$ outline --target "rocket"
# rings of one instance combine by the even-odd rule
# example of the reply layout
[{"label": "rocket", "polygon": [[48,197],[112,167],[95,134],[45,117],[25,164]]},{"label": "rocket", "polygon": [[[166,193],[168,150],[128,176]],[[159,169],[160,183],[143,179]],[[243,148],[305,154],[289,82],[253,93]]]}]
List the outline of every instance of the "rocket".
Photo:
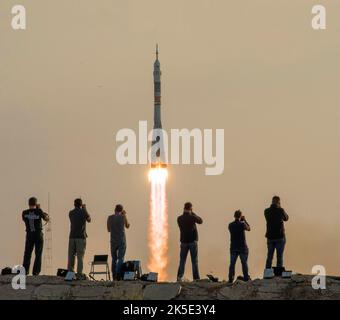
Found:
[{"label": "rocket", "polygon": [[162,130],[161,115],[161,76],[160,63],[158,58],[159,54],[158,47],[158,43],[156,46],[156,59],[154,63],[153,75],[154,85],[154,122],[152,139],[151,158],[151,168],[166,168],[167,164],[165,158],[165,154],[163,134]]}]

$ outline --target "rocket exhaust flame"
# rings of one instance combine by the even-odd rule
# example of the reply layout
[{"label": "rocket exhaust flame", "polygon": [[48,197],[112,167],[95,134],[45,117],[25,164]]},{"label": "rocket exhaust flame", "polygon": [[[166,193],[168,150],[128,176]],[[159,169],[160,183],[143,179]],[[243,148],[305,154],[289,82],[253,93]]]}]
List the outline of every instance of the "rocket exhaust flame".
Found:
[{"label": "rocket exhaust flame", "polygon": [[149,240],[149,260],[148,267],[150,271],[158,273],[158,277],[161,282],[167,279],[167,275],[166,271],[168,262],[168,216],[167,209],[166,186],[167,175],[168,175],[167,167],[162,150],[163,150],[163,137],[157,136],[157,129],[162,129],[161,116],[161,76],[160,63],[158,57],[158,44],[156,47],[156,60],[154,63],[154,69],[153,73],[154,81],[154,135],[152,145],[154,148],[152,155],[151,167],[149,173],[149,180],[151,184],[150,203]]},{"label": "rocket exhaust flame", "polygon": [[166,183],[168,172],[166,168],[160,168],[151,168],[149,172],[149,180],[151,185],[150,202],[149,240],[148,238],[150,253],[148,267],[150,271],[157,272],[160,281],[165,281],[167,278],[168,250],[168,215],[167,208],[166,187]]}]

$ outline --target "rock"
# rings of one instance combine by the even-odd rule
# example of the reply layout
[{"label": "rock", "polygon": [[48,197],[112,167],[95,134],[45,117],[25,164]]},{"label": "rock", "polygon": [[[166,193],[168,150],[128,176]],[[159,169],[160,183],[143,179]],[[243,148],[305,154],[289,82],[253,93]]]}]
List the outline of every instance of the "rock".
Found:
[{"label": "rock", "polygon": [[297,274],[296,275],[292,275],[291,280],[294,282],[298,283],[302,283],[306,281],[306,277],[302,276],[304,275]]},{"label": "rock", "polygon": [[140,282],[118,282],[116,285],[111,288],[109,293],[108,298],[112,300],[142,300],[143,298],[143,284]]},{"label": "rock", "polygon": [[327,284],[326,289],[328,289],[335,294],[340,294],[340,283],[338,280],[337,283],[332,282]]},{"label": "rock", "polygon": [[30,300],[32,299],[35,288],[34,286],[27,286],[26,284],[26,289],[22,290],[22,289],[15,290],[13,289],[11,284],[6,284],[4,285],[0,285],[0,300]]},{"label": "rock", "polygon": [[0,278],[0,284],[7,284],[11,283],[13,276],[14,275],[1,275]]},{"label": "rock", "polygon": [[283,279],[278,277],[271,279],[257,279],[249,282],[237,281],[232,285],[222,282],[216,283],[204,280],[195,282],[173,283],[153,283],[138,281],[121,281],[117,282],[103,281],[88,281],[90,280],[65,282],[63,278],[52,276],[26,277],[26,290],[14,290],[11,283],[13,275],[7,276],[0,276],[0,300],[34,300],[38,299],[63,300],[84,300],[89,299],[93,300],[97,299],[104,300],[137,300],[144,299],[151,300],[155,299],[160,300],[211,300],[215,299],[232,300],[263,300],[276,299],[274,300],[290,299],[294,300],[301,299],[305,300],[310,299],[322,300],[333,299],[340,300],[340,277],[326,277],[326,290],[314,290],[311,285],[313,276],[307,275],[293,275],[291,279]]},{"label": "rock", "polygon": [[175,298],[180,294],[181,290],[181,286],[177,283],[168,283],[164,284],[155,284],[147,285],[144,291],[143,296],[144,300],[171,300]]},{"label": "rock", "polygon": [[227,285],[222,288],[219,292],[217,296],[218,299],[235,300],[244,300],[249,299],[254,295],[255,291],[255,287],[251,285],[251,282],[236,281],[233,285]]},{"label": "rock", "polygon": [[46,285],[44,284],[40,286],[34,291],[34,296],[39,300],[63,300],[70,299],[71,290],[71,286],[67,284],[61,285],[60,284],[54,285],[48,284]]},{"label": "rock", "polygon": [[279,293],[277,294],[284,292],[287,287],[287,283],[277,283],[279,282],[265,280],[257,289],[257,292],[262,293],[268,293],[272,294]]},{"label": "rock", "polygon": [[175,299],[196,300],[210,300],[217,299],[217,296],[218,290],[225,286],[225,283],[221,282],[217,283],[216,282],[204,281],[198,281],[194,282],[189,282],[181,283],[182,288],[181,291],[180,296]]},{"label": "rock", "polygon": [[71,289],[70,296],[77,299],[82,300],[89,300],[87,299],[94,300],[105,300],[106,297],[109,296],[110,292],[110,288],[109,288],[105,286],[73,286]]}]

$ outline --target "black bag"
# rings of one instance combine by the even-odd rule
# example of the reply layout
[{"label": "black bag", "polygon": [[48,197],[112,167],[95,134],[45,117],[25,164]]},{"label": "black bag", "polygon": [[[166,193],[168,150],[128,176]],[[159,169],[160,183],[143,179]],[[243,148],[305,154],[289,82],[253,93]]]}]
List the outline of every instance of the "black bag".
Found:
[{"label": "black bag", "polygon": [[64,269],[58,269],[57,271],[57,275],[58,277],[62,277],[65,278],[68,272],[68,270]]},{"label": "black bag", "polygon": [[140,280],[145,281],[147,281],[148,275],[150,274],[143,274],[140,279]]},{"label": "black bag", "polygon": [[12,269],[8,267],[5,267],[3,270],[2,268],[1,275],[8,275],[12,274]]},{"label": "black bag", "polygon": [[139,279],[142,275],[141,262],[139,261],[125,261],[127,262],[123,263],[121,270],[121,276],[123,279],[125,271],[126,272],[133,272],[136,274],[136,278],[138,278]]}]

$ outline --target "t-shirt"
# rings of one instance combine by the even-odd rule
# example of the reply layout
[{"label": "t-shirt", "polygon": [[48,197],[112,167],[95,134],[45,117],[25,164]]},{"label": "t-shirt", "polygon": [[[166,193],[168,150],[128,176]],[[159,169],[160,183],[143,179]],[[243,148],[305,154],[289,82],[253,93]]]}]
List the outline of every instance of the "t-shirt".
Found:
[{"label": "t-shirt", "polygon": [[86,209],[76,208],[74,210],[70,211],[69,216],[71,226],[70,229],[70,233],[69,238],[72,239],[85,239],[87,238],[86,227],[87,217],[88,219],[89,215]]},{"label": "t-shirt", "polygon": [[267,238],[272,240],[277,239],[281,239],[285,238],[284,220],[285,221],[287,221],[289,217],[286,213],[283,208],[275,206],[276,205],[271,205],[271,207],[266,209],[264,213],[266,220],[266,224],[267,228],[266,235]]},{"label": "t-shirt", "polygon": [[25,224],[26,228],[26,232],[30,233],[35,232],[41,232],[43,227],[42,226],[42,220],[44,216],[45,215],[41,209],[35,208],[37,209],[30,209],[23,211],[22,216],[22,218]]},{"label": "t-shirt", "polygon": [[109,216],[107,221],[108,229],[110,233],[111,242],[117,244],[125,243],[126,242],[125,229],[125,219],[123,215],[121,214],[114,214],[110,216]]},{"label": "t-shirt", "polygon": [[243,252],[248,250],[245,233],[246,228],[246,224],[245,223],[238,220],[235,220],[235,221],[229,224],[230,240],[230,250],[232,251],[236,251]]},{"label": "t-shirt", "polygon": [[195,214],[193,213],[185,212],[180,216],[179,216],[177,220],[179,228],[180,228],[180,241],[183,243],[191,243],[197,241],[198,241],[198,233],[197,229],[196,224],[202,224],[203,222],[201,218]]}]

